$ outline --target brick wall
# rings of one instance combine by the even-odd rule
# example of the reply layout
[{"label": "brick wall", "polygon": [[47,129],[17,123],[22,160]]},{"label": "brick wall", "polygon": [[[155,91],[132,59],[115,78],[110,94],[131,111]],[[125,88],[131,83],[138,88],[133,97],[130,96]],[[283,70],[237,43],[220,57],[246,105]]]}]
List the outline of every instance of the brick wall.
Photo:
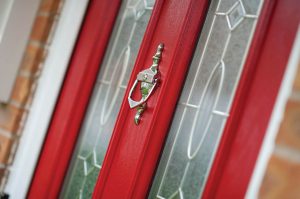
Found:
[{"label": "brick wall", "polygon": [[298,70],[295,82],[294,81],[293,91],[286,105],[285,110],[284,117],[282,122],[276,139],[276,143],[275,148],[269,162],[259,194],[261,198],[266,199],[270,198],[287,199],[296,199],[300,198],[300,64],[299,62]]},{"label": "brick wall", "polygon": [[22,130],[26,121],[27,116],[30,111],[30,105],[33,98],[35,89],[38,83],[38,79],[49,47],[51,44],[52,37],[54,32],[62,5],[63,0],[41,0],[41,2],[24,55],[10,100],[7,104],[0,104],[0,171],[1,191],[5,184],[6,180],[9,175],[9,168],[13,161],[14,154],[17,149],[18,141],[22,134]]}]

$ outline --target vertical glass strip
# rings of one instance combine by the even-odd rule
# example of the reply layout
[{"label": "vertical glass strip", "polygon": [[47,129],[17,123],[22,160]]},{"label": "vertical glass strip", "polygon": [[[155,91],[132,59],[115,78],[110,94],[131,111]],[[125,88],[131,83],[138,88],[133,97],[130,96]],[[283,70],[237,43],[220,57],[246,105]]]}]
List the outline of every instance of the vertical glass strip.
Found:
[{"label": "vertical glass strip", "polygon": [[66,178],[61,196],[63,198],[90,198],[94,188],[111,136],[116,118],[118,113],[133,66],[153,8],[155,0],[125,0],[122,3],[108,47],[98,77],[84,122],[80,134],[80,138],[77,144],[76,149],[73,155],[71,165],[69,168],[67,178]]},{"label": "vertical glass strip", "polygon": [[204,27],[199,39],[198,43],[187,77],[175,114],[157,172],[150,192],[149,199],[200,199],[221,136],[227,119],[234,95],[251,41],[260,9],[263,0],[212,0]]}]

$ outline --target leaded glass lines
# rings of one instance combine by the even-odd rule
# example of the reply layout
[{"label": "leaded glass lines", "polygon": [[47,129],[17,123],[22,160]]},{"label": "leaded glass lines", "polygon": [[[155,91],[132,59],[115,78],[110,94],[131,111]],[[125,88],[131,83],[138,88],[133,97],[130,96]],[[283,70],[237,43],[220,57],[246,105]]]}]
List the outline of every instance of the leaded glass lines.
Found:
[{"label": "leaded glass lines", "polygon": [[153,8],[154,0],[130,0],[123,1],[104,59],[101,65],[97,81],[95,85],[92,97],[85,120],[81,129],[80,138],[77,144],[64,186],[62,194],[62,198],[91,198],[91,195],[107,149],[114,125],[127,85],[128,80],[133,66]]},{"label": "leaded glass lines", "polygon": [[213,158],[227,118],[231,115],[229,112],[232,101],[239,79],[251,40],[262,1],[258,0],[213,0],[211,4],[203,30],[201,34],[193,60],[179,101],[177,107],[167,140],[152,188],[150,192],[149,198],[168,199],[198,199],[202,193]]}]

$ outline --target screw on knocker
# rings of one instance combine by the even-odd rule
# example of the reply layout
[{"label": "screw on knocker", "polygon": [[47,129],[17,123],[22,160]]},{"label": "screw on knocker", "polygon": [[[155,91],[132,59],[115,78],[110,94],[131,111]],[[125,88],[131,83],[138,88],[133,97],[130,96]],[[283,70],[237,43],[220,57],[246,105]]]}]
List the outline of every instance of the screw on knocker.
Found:
[{"label": "screw on knocker", "polygon": [[[164,47],[164,44],[160,43],[157,48],[157,50],[154,56],[153,57],[153,62],[150,68],[144,70],[138,73],[137,78],[134,83],[130,90],[129,97],[128,95],[128,100],[130,108],[136,108],[137,112],[134,119],[135,124],[138,125],[140,121],[142,113],[144,112],[147,107],[147,101],[149,97],[150,97],[154,90],[154,89],[157,85],[159,77],[159,73],[158,66],[161,59],[162,52]],[[131,98],[134,90],[138,84],[140,81],[140,87],[141,97],[140,101],[136,101]]]}]

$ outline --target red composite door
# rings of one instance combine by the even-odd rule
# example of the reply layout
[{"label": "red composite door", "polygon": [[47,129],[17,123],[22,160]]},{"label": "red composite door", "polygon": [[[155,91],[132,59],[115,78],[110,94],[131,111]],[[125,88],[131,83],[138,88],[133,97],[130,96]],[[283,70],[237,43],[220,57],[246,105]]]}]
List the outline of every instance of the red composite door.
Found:
[{"label": "red composite door", "polygon": [[154,198],[162,199],[173,198],[244,198],[247,189],[287,63],[299,23],[300,15],[300,3],[296,0],[210,0],[130,0],[126,1],[112,0],[91,0],[87,13],[51,123],[28,195],[29,198],[105,198],[109,199]]}]

